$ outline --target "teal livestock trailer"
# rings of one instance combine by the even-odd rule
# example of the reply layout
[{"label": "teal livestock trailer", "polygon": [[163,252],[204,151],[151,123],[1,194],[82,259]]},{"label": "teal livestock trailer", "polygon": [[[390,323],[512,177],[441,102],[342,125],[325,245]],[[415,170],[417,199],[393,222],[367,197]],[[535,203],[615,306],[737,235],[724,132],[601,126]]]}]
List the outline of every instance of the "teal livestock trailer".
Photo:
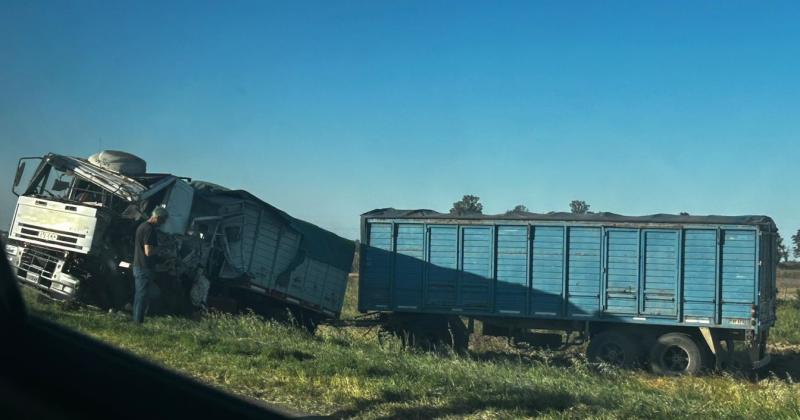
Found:
[{"label": "teal livestock trailer", "polygon": [[[484,334],[506,336],[525,341],[579,337],[579,342],[588,340],[589,358],[622,365],[648,364],[653,371],[666,374],[695,373],[705,366],[719,367],[728,361],[735,341],[744,342],[755,369],[769,363],[766,345],[769,330],[775,320],[776,302],[777,228],[767,216],[693,216],[661,215],[630,217],[607,213],[579,215],[567,213],[457,216],[426,210],[381,209],[362,214],[359,311],[380,313],[389,330],[400,336],[420,342],[446,341],[464,348],[475,320],[482,321]],[[556,334],[541,334],[540,330],[550,330]]]}]

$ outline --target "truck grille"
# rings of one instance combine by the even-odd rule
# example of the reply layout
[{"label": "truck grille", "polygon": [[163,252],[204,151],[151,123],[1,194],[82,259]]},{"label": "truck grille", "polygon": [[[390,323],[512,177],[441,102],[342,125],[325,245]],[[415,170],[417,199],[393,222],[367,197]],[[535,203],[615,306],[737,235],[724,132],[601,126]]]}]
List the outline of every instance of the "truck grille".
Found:
[{"label": "truck grille", "polygon": [[79,239],[85,238],[85,235],[55,230],[24,223],[18,223],[19,229],[17,237],[21,239],[25,239],[57,245],[68,248],[81,249],[81,246],[77,244]]},{"label": "truck grille", "polygon": [[19,265],[17,268],[17,274],[20,279],[37,285],[44,288],[50,288],[54,278],[54,274],[60,270],[59,264],[62,259],[62,253],[41,249],[34,247],[25,247],[21,256]]}]

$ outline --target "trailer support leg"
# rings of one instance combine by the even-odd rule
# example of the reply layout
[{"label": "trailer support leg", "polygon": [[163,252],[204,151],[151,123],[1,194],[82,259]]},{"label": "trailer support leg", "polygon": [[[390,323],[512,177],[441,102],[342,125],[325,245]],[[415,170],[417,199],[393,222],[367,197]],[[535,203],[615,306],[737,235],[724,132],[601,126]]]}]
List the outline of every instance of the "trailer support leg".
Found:
[{"label": "trailer support leg", "polygon": [[707,327],[700,327],[699,329],[704,340],[715,357],[715,369],[718,370],[722,369],[724,365],[728,365],[729,364],[733,349],[733,343],[731,339],[725,337],[726,346],[724,347],[720,344],[723,340],[715,331]]}]

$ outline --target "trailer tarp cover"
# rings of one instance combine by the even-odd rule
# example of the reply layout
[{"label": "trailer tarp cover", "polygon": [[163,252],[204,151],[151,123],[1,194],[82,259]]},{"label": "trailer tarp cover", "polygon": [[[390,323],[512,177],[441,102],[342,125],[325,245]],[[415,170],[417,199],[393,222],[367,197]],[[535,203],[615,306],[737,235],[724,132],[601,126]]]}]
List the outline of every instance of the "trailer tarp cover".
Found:
[{"label": "trailer tarp cover", "polygon": [[761,215],[728,216],[710,215],[704,216],[659,214],[640,216],[626,216],[607,212],[578,214],[566,212],[535,213],[527,212],[518,212],[506,214],[490,215],[477,214],[465,215],[455,215],[447,213],[442,213],[427,209],[407,210],[388,208],[373,210],[362,215],[363,217],[388,218],[443,219],[484,220],[525,220],[558,221],[576,221],[622,223],[663,223],[686,224],[720,224],[743,225],[764,225],[775,226],[774,222],[770,217]]}]

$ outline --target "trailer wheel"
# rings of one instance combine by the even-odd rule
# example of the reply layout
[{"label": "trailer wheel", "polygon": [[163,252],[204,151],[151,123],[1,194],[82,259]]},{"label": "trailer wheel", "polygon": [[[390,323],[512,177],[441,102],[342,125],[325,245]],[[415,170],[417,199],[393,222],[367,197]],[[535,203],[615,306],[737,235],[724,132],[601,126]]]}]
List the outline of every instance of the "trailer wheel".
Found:
[{"label": "trailer wheel", "polygon": [[692,337],[683,333],[672,332],[663,335],[658,338],[650,352],[649,362],[652,372],[656,374],[673,376],[680,375],[697,375],[705,364],[704,357],[704,353]]},{"label": "trailer wheel", "polygon": [[628,335],[615,331],[607,331],[598,334],[590,340],[587,350],[587,356],[590,361],[595,362],[601,362],[620,367],[629,368],[637,366],[640,362],[642,352],[640,348]]}]

